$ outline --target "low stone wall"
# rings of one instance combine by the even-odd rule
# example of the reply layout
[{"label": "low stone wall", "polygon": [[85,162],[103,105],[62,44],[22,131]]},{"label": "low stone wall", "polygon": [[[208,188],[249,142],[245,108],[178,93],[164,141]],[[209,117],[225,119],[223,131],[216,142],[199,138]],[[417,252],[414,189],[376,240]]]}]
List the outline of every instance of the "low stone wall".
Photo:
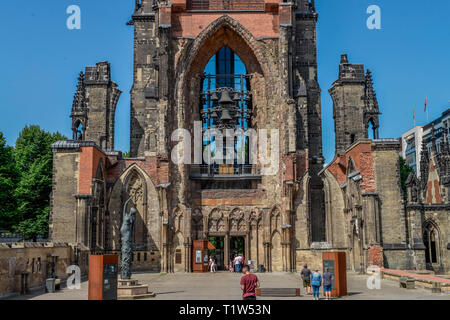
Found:
[{"label": "low stone wall", "polygon": [[304,264],[307,264],[310,270],[323,270],[323,261],[322,256],[324,252],[346,252],[346,269],[350,269],[349,258],[349,254],[345,250],[333,249],[329,249],[323,248],[325,249],[296,249],[296,265],[297,273],[303,269]]},{"label": "low stone wall", "polygon": [[63,280],[67,279],[66,268],[70,265],[72,250],[69,245],[61,243],[0,243],[0,298],[4,298],[13,295],[17,294],[24,290],[24,283],[28,290],[32,290],[36,288],[40,288],[45,284],[45,280],[51,275],[53,268],[57,278]]},{"label": "low stone wall", "polygon": [[434,287],[436,283],[438,283],[442,293],[450,293],[450,281],[446,279],[439,279],[439,277],[433,275],[415,274],[411,271],[389,270],[382,270],[382,278],[399,282],[399,279],[403,277],[407,277],[414,280],[416,287],[425,288],[430,290]]}]

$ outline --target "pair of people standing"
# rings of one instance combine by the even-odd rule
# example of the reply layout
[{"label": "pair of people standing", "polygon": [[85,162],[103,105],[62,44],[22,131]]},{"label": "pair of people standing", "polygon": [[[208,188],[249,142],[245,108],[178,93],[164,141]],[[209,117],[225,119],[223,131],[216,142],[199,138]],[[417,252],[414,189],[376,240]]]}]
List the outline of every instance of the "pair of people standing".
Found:
[{"label": "pair of people standing", "polygon": [[305,290],[305,294],[311,294],[311,286],[313,290],[313,296],[315,300],[319,300],[320,292],[320,288],[322,284],[325,288],[323,289],[326,300],[331,300],[332,280],[333,276],[326,267],[322,277],[317,268],[314,273],[310,271],[306,264],[301,273]]}]

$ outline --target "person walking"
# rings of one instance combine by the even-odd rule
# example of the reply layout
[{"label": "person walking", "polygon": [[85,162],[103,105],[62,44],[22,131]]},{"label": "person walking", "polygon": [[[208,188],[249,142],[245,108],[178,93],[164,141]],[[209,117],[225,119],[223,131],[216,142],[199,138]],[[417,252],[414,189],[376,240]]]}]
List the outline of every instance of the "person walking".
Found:
[{"label": "person walking", "polygon": [[326,300],[331,300],[332,282],[333,274],[329,272],[329,268],[325,268],[325,272],[323,274],[323,287],[324,295]]},{"label": "person walking", "polygon": [[241,262],[240,257],[239,255],[235,255],[234,263],[235,265],[235,271],[236,273],[240,273],[241,272],[240,263]]},{"label": "person walking", "polygon": [[322,281],[322,276],[319,272],[317,268],[315,271],[315,272],[312,273],[310,278],[313,291],[313,296],[315,300],[320,300],[319,298],[320,292],[320,288]]},{"label": "person walking", "polygon": [[311,271],[308,267],[306,263],[304,266],[304,267],[301,272],[301,276],[303,281],[303,285],[305,292],[306,295],[310,295],[311,293],[311,281],[310,279],[311,275]]},{"label": "person walking", "polygon": [[260,287],[260,283],[258,277],[254,274],[250,273],[250,269],[248,265],[244,265],[242,270],[245,275],[242,277],[240,283],[243,294],[242,293],[243,300],[256,300],[256,289]]},{"label": "person walking", "polygon": [[240,253],[238,256],[238,273],[242,273],[244,271],[242,271],[244,263],[243,258],[243,257]]},{"label": "person walking", "polygon": [[212,256],[210,259],[210,272],[211,272],[215,273],[216,271],[216,265],[215,260]]}]

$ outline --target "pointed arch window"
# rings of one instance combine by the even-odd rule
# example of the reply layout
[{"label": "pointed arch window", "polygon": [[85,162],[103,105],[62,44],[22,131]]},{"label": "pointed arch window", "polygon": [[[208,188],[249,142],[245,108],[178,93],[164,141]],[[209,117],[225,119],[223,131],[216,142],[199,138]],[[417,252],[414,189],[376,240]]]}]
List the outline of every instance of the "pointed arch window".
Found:
[{"label": "pointed arch window", "polygon": [[[214,129],[239,129],[246,130],[251,127],[252,102],[251,100],[250,79],[245,66],[241,59],[228,47],[223,47],[213,56],[207,65],[204,72],[201,96],[201,115],[203,130]],[[223,144],[224,148],[223,152],[224,158],[231,151],[235,154],[241,154],[243,148],[246,150],[244,164],[249,164],[248,150],[248,137],[235,137],[234,150],[228,150],[225,149],[225,140]],[[213,152],[215,143],[213,136],[211,140],[203,141],[204,148],[211,144]],[[225,158],[221,163],[226,163]]]},{"label": "pointed arch window", "polygon": [[423,235],[424,244],[426,248],[425,253],[425,259],[427,264],[439,263],[439,236],[437,228],[430,222],[425,224]]},{"label": "pointed arch window", "polygon": [[81,120],[77,120],[74,124],[73,129],[73,140],[78,141],[80,141],[84,140],[84,125],[82,121]]}]

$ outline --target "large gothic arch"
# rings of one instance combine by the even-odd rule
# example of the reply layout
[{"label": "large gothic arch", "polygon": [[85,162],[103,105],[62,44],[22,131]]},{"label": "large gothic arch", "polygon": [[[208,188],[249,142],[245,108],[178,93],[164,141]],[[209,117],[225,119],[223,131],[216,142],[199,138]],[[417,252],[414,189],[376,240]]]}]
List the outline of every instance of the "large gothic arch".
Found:
[{"label": "large gothic arch", "polygon": [[120,229],[122,221],[123,209],[124,204],[131,196],[132,202],[138,212],[136,217],[134,242],[137,250],[149,252],[154,260],[155,264],[159,266],[159,253],[161,249],[161,221],[159,197],[155,186],[149,175],[136,163],[128,167],[115,182],[111,190],[110,199],[108,204],[109,218],[111,222],[108,229],[109,239],[111,246],[110,250],[120,250]]},{"label": "large gothic arch", "polygon": [[[234,19],[227,15],[223,15],[208,25],[206,29],[202,31],[199,35],[184,51],[177,66],[177,73],[182,75],[185,70],[187,76],[191,76],[196,73],[202,73],[207,63],[214,53],[224,46],[228,46],[234,51],[241,56],[250,73],[257,72],[266,77],[270,77],[271,66],[267,63],[258,42],[248,30],[244,26]],[[240,42],[231,42],[230,38],[224,37],[218,39],[217,35],[222,29],[231,31],[239,37],[234,38]],[[179,80],[182,84],[184,76],[182,76]]]},{"label": "large gothic arch", "polygon": [[[176,63],[176,73],[177,75],[174,95],[175,101],[179,102],[176,108],[179,116],[179,120],[184,120],[188,123],[179,123],[179,127],[190,127],[192,120],[199,120],[194,116],[198,114],[196,107],[200,84],[200,78],[210,58],[225,45],[232,50],[241,58],[247,69],[247,72],[252,75],[251,86],[259,88],[258,95],[263,102],[266,98],[266,84],[270,83],[271,73],[274,68],[269,65],[262,52],[261,44],[253,36],[248,30],[237,21],[227,15],[223,15],[210,24],[196,39],[185,48]],[[194,118],[188,116],[189,112]]]}]

